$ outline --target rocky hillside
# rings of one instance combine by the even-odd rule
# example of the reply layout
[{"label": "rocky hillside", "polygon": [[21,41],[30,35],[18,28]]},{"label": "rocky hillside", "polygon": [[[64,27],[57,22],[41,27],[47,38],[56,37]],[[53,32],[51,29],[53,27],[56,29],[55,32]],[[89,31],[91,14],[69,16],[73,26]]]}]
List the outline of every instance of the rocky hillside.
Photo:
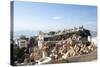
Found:
[{"label": "rocky hillside", "polygon": [[67,32],[63,34],[55,35],[54,35],[50,37],[45,37],[44,40],[47,41],[53,41],[64,40],[68,38],[73,36],[74,35],[83,37],[81,38],[86,38],[91,35],[90,31],[86,29],[81,30],[72,32],[68,32],[67,34]]}]

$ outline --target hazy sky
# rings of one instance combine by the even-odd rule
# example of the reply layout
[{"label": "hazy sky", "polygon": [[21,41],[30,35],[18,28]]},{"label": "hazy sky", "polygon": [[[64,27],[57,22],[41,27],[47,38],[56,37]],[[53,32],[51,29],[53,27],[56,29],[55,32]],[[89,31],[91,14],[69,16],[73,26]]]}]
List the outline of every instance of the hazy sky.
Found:
[{"label": "hazy sky", "polygon": [[14,31],[29,30],[35,31],[38,30],[61,30],[65,28],[68,28],[66,29],[70,28],[77,27],[82,25],[87,28],[91,30],[96,31],[97,27],[97,12],[96,8],[97,10],[96,6],[90,6],[76,5],[60,4],[56,4],[44,3],[28,2],[21,2],[15,1],[14,4]]}]

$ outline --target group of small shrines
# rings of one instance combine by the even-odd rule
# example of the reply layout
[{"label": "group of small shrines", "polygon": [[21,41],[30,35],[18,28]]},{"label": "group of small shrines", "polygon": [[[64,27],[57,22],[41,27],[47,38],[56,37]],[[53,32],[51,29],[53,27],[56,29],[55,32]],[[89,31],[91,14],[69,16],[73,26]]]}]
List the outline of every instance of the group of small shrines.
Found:
[{"label": "group of small shrines", "polygon": [[58,41],[59,42],[55,42],[55,44],[53,44],[55,46],[51,46],[52,44],[52,41],[48,41],[48,42],[49,43],[45,42],[42,44],[42,48],[41,49],[39,48],[34,48],[33,52],[32,52],[28,57],[26,53],[26,57],[25,62],[27,61],[27,64],[28,62],[27,58],[28,59],[36,61],[40,59],[45,57],[49,57],[53,60],[55,61],[61,59],[66,59],[70,57],[79,56],[88,54],[94,51],[95,49],[96,51],[96,47],[97,48],[95,43],[87,41],[86,43],[82,43],[82,41],[80,40],[75,39],[71,38],[67,38],[69,39]]},{"label": "group of small shrines", "polygon": [[[96,44],[89,39],[88,40],[88,36],[85,41],[85,43],[83,39],[82,41],[82,37],[75,34],[74,34],[70,37],[64,40],[54,41],[44,41],[44,34],[43,32],[39,32],[38,39],[38,47],[32,47],[31,53],[27,53],[27,51],[25,51],[25,55],[23,56],[25,56],[24,63],[27,64],[34,64],[38,63],[38,59],[39,60],[42,58],[48,57],[51,58],[51,61],[48,62],[56,61],[60,59],[60,60],[63,59],[68,59],[70,57],[79,56],[89,54],[96,50],[97,47]],[[83,27],[82,28],[83,30]]]}]

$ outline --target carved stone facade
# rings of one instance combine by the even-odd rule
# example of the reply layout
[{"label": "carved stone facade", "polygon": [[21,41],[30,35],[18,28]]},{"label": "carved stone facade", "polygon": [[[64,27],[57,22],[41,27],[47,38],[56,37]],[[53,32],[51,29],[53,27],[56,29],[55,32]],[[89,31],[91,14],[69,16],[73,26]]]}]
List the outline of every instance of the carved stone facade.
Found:
[{"label": "carved stone facade", "polygon": [[38,37],[38,48],[40,48],[41,49],[43,45],[44,39],[44,33],[40,31]]}]

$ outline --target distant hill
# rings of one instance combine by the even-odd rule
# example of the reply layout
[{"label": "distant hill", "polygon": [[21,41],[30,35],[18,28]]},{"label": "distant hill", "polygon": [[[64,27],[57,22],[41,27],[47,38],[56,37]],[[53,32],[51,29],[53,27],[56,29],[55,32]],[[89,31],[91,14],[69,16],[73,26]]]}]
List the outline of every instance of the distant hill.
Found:
[{"label": "distant hill", "polygon": [[94,31],[89,32],[91,33],[92,37],[97,37],[97,33],[98,32]]},{"label": "distant hill", "polygon": [[14,39],[20,37],[21,35],[25,35],[26,37],[35,36],[37,35],[38,31],[30,31],[24,30],[26,31],[18,31],[14,32]]},{"label": "distant hill", "polygon": [[[25,35],[27,37],[33,36],[37,36],[39,32],[39,30],[35,31],[29,30],[25,30],[21,31],[15,31],[14,34],[14,39],[20,37],[21,35]],[[48,31],[44,31],[42,32],[46,32]]]},{"label": "distant hill", "polygon": [[[15,31],[14,34],[14,39],[20,37],[21,35],[25,35],[26,37],[35,36],[37,35],[39,31],[36,31],[27,30],[23,31]],[[90,32],[93,37],[96,37],[97,36],[97,32],[96,31],[92,31]],[[46,31],[45,30],[45,32],[46,32]]]}]

